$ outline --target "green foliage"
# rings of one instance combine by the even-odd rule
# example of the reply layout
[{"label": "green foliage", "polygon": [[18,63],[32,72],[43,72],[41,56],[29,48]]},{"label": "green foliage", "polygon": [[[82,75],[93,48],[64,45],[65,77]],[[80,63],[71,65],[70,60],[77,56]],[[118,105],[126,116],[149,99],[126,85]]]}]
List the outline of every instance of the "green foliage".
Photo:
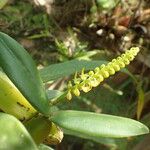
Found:
[{"label": "green foliage", "polygon": [[[38,112],[37,117],[25,122],[24,123],[29,133],[25,129],[21,123],[16,119],[10,115],[4,114],[0,115],[0,127],[6,126],[7,129],[2,131],[0,134],[0,141],[3,142],[2,145],[7,146],[5,150],[14,149],[10,146],[18,146],[15,150],[26,148],[32,147],[28,149],[37,149],[37,147],[34,143],[31,137],[32,136],[34,140],[39,146],[39,149],[52,149],[48,147],[43,145],[39,145],[39,144],[43,143],[50,136],[50,143],[55,143],[52,138],[54,136],[57,144],[62,141],[63,134],[59,127],[63,128],[64,132],[67,134],[76,136],[92,140],[101,143],[111,145],[115,148],[115,142],[110,139],[106,139],[106,137],[120,138],[125,137],[147,134],[149,130],[145,125],[137,121],[131,119],[109,115],[79,111],[68,110],[64,111],[58,111],[57,106],[55,110],[51,105],[63,102],[64,96],[66,96],[66,92],[62,92],[55,90],[47,90],[47,94],[43,86],[41,79],[42,78],[45,83],[49,81],[55,80],[72,74],[78,71],[79,73],[84,67],[86,71],[101,65],[101,63],[103,67],[98,70],[98,73],[102,73],[105,79],[109,74],[113,74],[118,71],[126,65],[134,58],[138,49],[132,49],[132,51],[128,51],[116,60],[112,61],[113,62],[105,66],[106,61],[85,61],[73,60],[68,62],[52,65],[40,70],[40,74],[38,72],[34,62],[28,53],[17,42],[7,35],[3,33],[0,33],[0,65],[3,70],[14,84],[31,104],[36,108]],[[6,141],[1,140],[4,134],[7,136]],[[56,124],[53,130],[50,129],[54,123]],[[130,73],[125,71],[127,73],[132,77],[133,77]],[[91,76],[91,71],[87,74]],[[16,138],[11,138],[13,134]],[[16,111],[11,105],[14,112]],[[82,75],[86,75],[82,71]],[[49,97],[51,101],[47,101]],[[12,103],[16,103],[16,101],[12,101]],[[17,137],[17,141],[18,142],[14,141]],[[8,88],[8,94],[10,91]],[[6,103],[4,100],[2,103]],[[8,121],[8,124],[4,123]],[[29,132],[32,135],[30,137]],[[11,139],[9,139],[8,133]],[[19,142],[19,137],[21,142]],[[23,138],[20,136],[23,135]],[[80,78],[84,78],[83,76]],[[50,134],[48,131],[50,130]],[[24,146],[23,148],[20,146]]]},{"label": "green foliage", "polygon": [[140,84],[139,84],[137,88],[138,98],[137,112],[137,118],[140,119],[141,115],[144,105],[144,99],[145,95],[144,97],[144,92]]},{"label": "green foliage", "polygon": [[[16,0],[11,3],[11,2],[3,8],[0,14],[0,17],[2,22],[1,31],[5,32],[6,33],[11,32],[11,34],[18,35],[23,31],[27,31],[30,39],[35,39],[43,37],[48,37],[50,36],[49,29],[50,27],[52,32],[53,29],[52,28],[53,24],[51,19],[50,23],[48,20],[49,19],[45,13],[39,10],[40,11],[36,11],[35,7],[29,3],[25,1],[16,1]],[[1,5],[6,1],[10,2],[7,0],[0,0]],[[33,30],[34,32],[36,29],[36,33],[33,34]],[[31,33],[31,37],[30,35]]]},{"label": "green foliage", "polygon": [[32,139],[30,135],[20,121],[19,121],[14,117],[10,115],[4,113],[0,113],[0,131],[1,129],[0,136],[0,150],[28,150],[26,149],[33,150],[38,150],[37,146],[36,145]]},{"label": "green foliage", "polygon": [[[25,120],[29,119],[34,116],[37,112],[30,104],[20,92],[16,87],[6,75],[3,71],[0,71],[0,106],[1,110],[9,114],[13,114],[15,117],[21,120]],[[5,104],[4,102],[5,100]],[[15,109],[15,113],[14,111]]]},{"label": "green foliage", "polygon": [[[52,106],[50,108],[50,118],[56,112],[60,110],[75,110],[86,111],[103,114],[108,114],[135,119],[150,127],[150,112],[149,108],[150,104],[150,77],[149,73],[150,61],[149,46],[150,48],[149,31],[149,0],[141,1],[133,0],[131,1],[125,0],[39,0],[0,0],[0,31],[6,33],[18,41],[25,47],[35,60],[38,67],[43,69],[39,70],[41,78],[44,82],[43,86],[45,87],[44,91],[48,101]],[[44,117],[44,121],[39,119],[32,124],[28,134],[31,138],[34,132],[34,139],[36,144],[36,138],[40,139],[35,149],[51,149],[48,145],[58,144],[62,139],[62,131],[59,132],[52,129],[48,130],[47,126],[52,126],[48,122],[48,118],[26,98],[23,95],[9,79],[4,77],[0,66],[0,94],[0,111],[5,113],[11,114],[19,120],[25,125],[35,118]],[[72,100],[67,102],[66,95],[67,84],[70,79],[73,84],[74,75],[77,71],[77,78],[79,78],[84,67],[86,75],[89,70],[93,70],[98,66],[102,65],[101,60],[110,60],[133,46],[138,46],[141,50],[139,54],[127,69],[123,69],[114,76],[112,76],[96,88],[87,93],[80,91],[81,96],[75,97],[72,90]],[[57,146],[51,146],[55,149],[70,150],[80,149],[79,150],[138,150],[146,150],[149,146],[150,136],[146,135],[124,138],[92,137],[85,134],[75,135],[63,130],[65,136],[61,144]],[[11,135],[5,143],[9,146],[9,142],[16,138]],[[3,145],[4,136],[0,137],[0,145]],[[23,143],[21,137],[16,143],[16,145]],[[43,1],[49,4],[44,5],[36,4]],[[2,127],[1,131],[7,131],[8,121],[6,128]],[[43,140],[47,135],[50,130],[50,133],[47,138]],[[57,128],[61,129],[58,125],[54,124]],[[96,65],[93,60],[98,60]],[[138,10],[142,10],[137,15]],[[30,87],[25,86],[31,91]],[[66,67],[66,62],[69,67]],[[42,128],[44,125],[46,128]],[[35,116],[31,118],[34,114]]]},{"label": "green foliage", "polygon": [[62,61],[70,60],[71,59],[84,58],[88,59],[88,54],[89,52],[87,51],[88,47],[87,43],[83,42],[80,42],[75,33],[69,28],[68,29],[68,34],[69,34],[65,41],[63,42],[56,39],[55,41],[57,50],[59,53],[59,60]]},{"label": "green foliage", "polygon": [[99,8],[103,10],[109,10],[115,7],[117,3],[117,0],[108,0],[110,1],[106,0],[96,0],[97,3]]},{"label": "green foliage", "polygon": [[76,111],[71,111],[67,110],[69,111],[59,111],[50,118],[50,120],[54,122],[64,129],[68,134],[79,136],[87,136],[95,138],[102,137],[113,137],[117,138],[122,137],[126,137],[138,135],[148,133],[149,131],[149,129],[144,125],[136,121],[129,119],[121,117],[114,116],[102,114],[97,114],[88,112]]},{"label": "green foliage", "polygon": [[49,108],[49,106],[44,88],[43,87],[41,79],[39,75],[36,67],[34,62],[30,56],[22,46],[17,43],[17,42],[7,35],[3,33],[0,33],[0,64],[2,68],[7,75],[30,103],[41,112],[45,114],[48,114]]}]

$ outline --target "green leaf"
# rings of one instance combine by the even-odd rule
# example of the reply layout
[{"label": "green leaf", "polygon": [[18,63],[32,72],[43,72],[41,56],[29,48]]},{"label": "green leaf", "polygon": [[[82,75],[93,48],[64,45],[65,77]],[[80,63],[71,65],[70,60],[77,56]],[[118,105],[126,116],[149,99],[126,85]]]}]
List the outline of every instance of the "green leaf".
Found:
[{"label": "green leaf", "polygon": [[139,86],[138,88],[137,86],[138,99],[137,98],[138,103],[137,108],[137,119],[139,120],[141,116],[143,108],[144,108],[145,96],[144,92],[141,86]]},{"label": "green leaf", "polygon": [[47,82],[52,80],[56,80],[63,77],[73,74],[77,71],[78,72],[79,72],[84,68],[86,69],[84,70],[89,70],[94,69],[94,68],[103,64],[107,63],[107,61],[94,61],[78,60],[70,60],[72,61],[62,62],[64,63],[55,64],[51,65],[40,70],[40,74],[42,78],[43,82]]},{"label": "green leaf", "polygon": [[25,128],[21,123],[21,122],[14,117],[10,115],[4,113],[0,113],[0,149],[3,150],[38,150],[34,142],[29,134]]},{"label": "green leaf", "polygon": [[13,39],[7,35],[3,33],[0,32],[0,65],[4,71],[10,79],[16,86],[30,103],[38,110],[42,113],[47,114],[49,110],[48,103],[45,91],[43,87],[41,79],[38,72],[35,64],[31,57],[24,48]]},{"label": "green leaf", "polygon": [[50,147],[46,145],[42,144],[39,145],[39,150],[55,150]]},{"label": "green leaf", "polygon": [[1,9],[7,4],[8,0],[0,0],[0,9]]},{"label": "green leaf", "polygon": [[149,129],[146,126],[139,122],[131,119],[120,117],[110,115],[102,114],[98,114],[89,112],[75,111],[67,110],[69,111],[59,111],[53,115],[50,119],[52,121],[58,125],[62,128],[63,128],[66,133],[68,131],[70,134],[78,136],[89,136],[94,138],[105,137],[112,137],[116,138],[134,136],[149,133]]}]

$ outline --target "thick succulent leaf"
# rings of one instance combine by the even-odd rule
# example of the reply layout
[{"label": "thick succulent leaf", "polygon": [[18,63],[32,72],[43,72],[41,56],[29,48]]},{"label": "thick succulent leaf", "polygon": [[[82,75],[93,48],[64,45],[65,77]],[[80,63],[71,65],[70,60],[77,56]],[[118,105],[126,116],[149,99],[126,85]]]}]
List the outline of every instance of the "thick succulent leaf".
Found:
[{"label": "thick succulent leaf", "polygon": [[25,97],[35,108],[41,112],[41,113],[48,114],[48,108],[49,110],[46,94],[44,89],[38,72],[36,66],[34,62],[30,56],[24,48],[14,40],[12,38],[5,34],[0,32],[0,65],[4,71],[10,79],[21,92]]},{"label": "thick succulent leaf", "polygon": [[106,61],[94,61],[78,60],[70,60],[72,61],[62,62],[64,63],[55,64],[51,65],[40,70],[40,74],[43,81],[44,82],[46,82],[59,79],[60,78],[73,74],[76,72],[81,72],[82,69],[85,68],[85,70],[89,70],[93,69],[98,66],[102,65],[103,64],[108,62]]},{"label": "thick succulent leaf", "polygon": [[14,117],[10,115],[4,113],[0,113],[0,150],[38,150],[37,146],[35,144],[30,135],[25,128],[21,123],[20,121],[19,121]]},{"label": "thick succulent leaf", "polygon": [[10,114],[14,116],[20,120],[27,120],[34,116],[37,112],[25,98],[16,87],[9,79],[4,72],[0,70],[0,109],[4,112]]},{"label": "thick succulent leaf", "polygon": [[59,111],[53,115],[50,119],[55,123],[65,130],[67,133],[67,130],[70,134],[78,136],[89,136],[94,138],[105,137],[112,137],[116,138],[134,136],[149,133],[149,129],[146,126],[139,122],[131,119],[120,117],[110,115],[102,114],[98,114],[89,112],[75,111],[67,110],[69,111]]},{"label": "thick succulent leaf", "polygon": [[42,144],[39,145],[39,150],[55,150],[50,147],[46,145]]}]

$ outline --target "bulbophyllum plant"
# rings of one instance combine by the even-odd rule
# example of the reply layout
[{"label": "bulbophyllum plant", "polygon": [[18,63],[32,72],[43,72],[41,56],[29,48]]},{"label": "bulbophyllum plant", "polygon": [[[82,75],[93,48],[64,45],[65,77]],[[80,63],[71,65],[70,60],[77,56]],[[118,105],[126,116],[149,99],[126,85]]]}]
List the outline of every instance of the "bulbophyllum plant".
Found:
[{"label": "bulbophyllum plant", "polygon": [[[73,60],[63,63],[48,66],[40,70],[38,70],[33,60],[24,48],[13,39],[4,33],[0,33],[0,109],[2,110],[0,113],[0,149],[10,150],[35,150],[52,149],[45,144],[58,144],[63,139],[63,133],[97,141],[103,140],[103,138],[108,137],[118,138],[134,136],[149,133],[149,129],[143,124],[135,120],[127,118],[105,114],[101,114],[90,112],[70,110],[62,110],[56,109],[58,103],[62,103],[66,100],[71,100],[73,95],[78,96],[83,92],[88,92],[100,84],[105,79],[119,71],[131,62],[139,52],[139,47],[133,47],[129,50],[126,50],[125,53],[108,63],[101,61],[98,62]],[[74,79],[68,82],[68,85],[65,91],[48,90],[44,88],[44,83],[48,82],[73,73],[75,73]]]}]

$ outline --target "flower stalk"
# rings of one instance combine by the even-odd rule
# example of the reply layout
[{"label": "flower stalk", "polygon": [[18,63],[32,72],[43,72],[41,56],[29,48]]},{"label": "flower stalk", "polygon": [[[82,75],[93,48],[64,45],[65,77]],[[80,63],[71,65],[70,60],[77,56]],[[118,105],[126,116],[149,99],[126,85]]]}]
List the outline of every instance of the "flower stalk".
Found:
[{"label": "flower stalk", "polygon": [[115,59],[112,60],[112,61],[105,65],[105,64],[100,65],[102,66],[97,67],[92,71],[90,71],[86,73],[85,73],[83,68],[82,70],[81,75],[77,76],[77,72],[75,75],[73,81],[69,81],[68,85],[67,90],[66,98],[69,100],[73,99],[72,98],[72,94],[76,95],[74,96],[78,96],[80,95],[80,91],[87,92],[89,92],[93,87],[97,87],[104,79],[109,77],[109,76],[113,75],[117,72],[119,71],[131,62],[135,57],[138,53],[140,51],[138,47],[133,47],[129,50],[126,50],[125,53],[120,56],[119,56]]}]

